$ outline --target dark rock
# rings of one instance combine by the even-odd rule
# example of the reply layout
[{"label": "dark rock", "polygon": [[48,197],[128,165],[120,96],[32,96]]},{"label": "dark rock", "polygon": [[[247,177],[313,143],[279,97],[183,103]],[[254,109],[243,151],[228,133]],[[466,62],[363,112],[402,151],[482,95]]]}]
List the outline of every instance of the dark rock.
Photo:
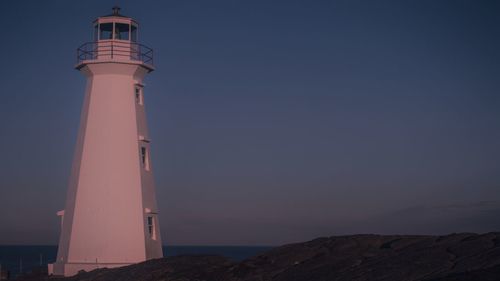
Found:
[{"label": "dark rock", "polygon": [[281,246],[262,254],[237,263],[232,262],[226,258],[214,256],[182,256],[153,260],[138,264],[116,269],[101,269],[71,277],[60,279],[66,281],[91,281],[126,280],[148,281],[157,280],[180,281],[325,281],[460,281],[468,280],[479,281],[500,280],[500,233],[475,234],[469,233],[462,233],[443,236],[360,235],[320,238],[307,242]]},{"label": "dark rock", "polygon": [[469,272],[453,273],[441,278],[430,279],[424,281],[496,281],[500,280],[500,266],[497,265],[492,267],[470,271]]},{"label": "dark rock", "polygon": [[227,258],[216,256],[177,256],[177,257],[158,259],[147,261],[142,263],[115,269],[100,269],[89,272],[85,272],[69,278],[61,278],[60,281],[112,281],[116,280],[129,281],[144,281],[163,280],[174,281],[203,280],[225,280],[230,277],[227,273],[227,268],[233,264]]}]

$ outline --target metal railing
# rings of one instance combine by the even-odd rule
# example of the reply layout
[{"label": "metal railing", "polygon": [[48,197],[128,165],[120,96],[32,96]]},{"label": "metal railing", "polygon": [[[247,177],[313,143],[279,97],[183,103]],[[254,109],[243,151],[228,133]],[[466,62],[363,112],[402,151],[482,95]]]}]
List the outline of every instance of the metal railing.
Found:
[{"label": "metal railing", "polygon": [[105,40],[107,41],[88,42],[81,45],[77,50],[77,65],[84,61],[91,60],[107,59],[128,60],[141,61],[146,64],[153,65],[153,50],[150,48],[142,44],[125,41]]}]

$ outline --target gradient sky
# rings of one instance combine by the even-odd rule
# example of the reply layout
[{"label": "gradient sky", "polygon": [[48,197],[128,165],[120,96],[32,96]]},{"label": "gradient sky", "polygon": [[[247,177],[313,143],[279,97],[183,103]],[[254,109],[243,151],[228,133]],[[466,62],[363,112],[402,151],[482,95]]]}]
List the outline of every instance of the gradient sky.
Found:
[{"label": "gradient sky", "polygon": [[393,233],[438,234],[463,231],[474,232],[500,231],[500,2],[471,0],[369,1],[272,1],[266,0],[228,1],[23,1],[0,1],[1,44],[0,91],[0,244],[57,244],[60,223],[55,211],[63,209],[84,92],[85,78],[74,68],[76,47],[92,39],[92,22],[95,17],[110,13],[110,7],[119,3],[123,13],[140,21],[140,42],[154,48],[156,69],[146,80],[146,105],[152,143],[152,159],[156,181],[163,241],[172,245],[273,245],[333,235],[355,233]]}]

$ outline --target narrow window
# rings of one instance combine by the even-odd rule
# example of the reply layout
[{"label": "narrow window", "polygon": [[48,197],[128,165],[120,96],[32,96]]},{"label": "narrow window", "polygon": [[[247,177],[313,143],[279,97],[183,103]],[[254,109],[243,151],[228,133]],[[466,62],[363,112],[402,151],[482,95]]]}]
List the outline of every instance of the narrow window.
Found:
[{"label": "narrow window", "polygon": [[149,236],[151,239],[156,240],[155,222],[155,221],[153,216],[148,216],[147,219],[147,225]]},{"label": "narrow window", "polygon": [[98,29],[98,25],[97,23],[94,27],[94,41],[97,41],[98,39],[98,35],[99,31]]},{"label": "narrow window", "polygon": [[144,169],[149,171],[149,155],[146,147],[145,146],[141,146],[141,160],[142,166]]},{"label": "narrow window", "polygon": [[142,105],[143,105],[143,98],[142,91],[141,87],[135,87],[135,99],[137,104]]},{"label": "narrow window", "polygon": [[131,25],[131,41],[133,42],[137,42],[137,27],[135,25]]}]

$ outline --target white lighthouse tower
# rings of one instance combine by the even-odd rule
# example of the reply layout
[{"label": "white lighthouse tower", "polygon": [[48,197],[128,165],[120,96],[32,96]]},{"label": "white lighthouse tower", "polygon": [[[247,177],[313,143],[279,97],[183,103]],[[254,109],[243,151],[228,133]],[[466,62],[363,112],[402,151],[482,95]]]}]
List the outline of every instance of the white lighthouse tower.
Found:
[{"label": "white lighthouse tower", "polygon": [[65,209],[57,213],[61,218],[61,233],[56,263],[49,265],[49,274],[71,276],[82,270],[88,271],[98,268],[123,266],[163,256],[150,154],[150,144],[145,115],[143,77],[153,70],[153,50],[138,43],[138,22],[119,13],[119,8],[114,6],[112,14],[98,18],[94,22],[94,42],[84,43],[77,51],[77,69],[85,75],[87,80],[80,126],[69,184]]}]

